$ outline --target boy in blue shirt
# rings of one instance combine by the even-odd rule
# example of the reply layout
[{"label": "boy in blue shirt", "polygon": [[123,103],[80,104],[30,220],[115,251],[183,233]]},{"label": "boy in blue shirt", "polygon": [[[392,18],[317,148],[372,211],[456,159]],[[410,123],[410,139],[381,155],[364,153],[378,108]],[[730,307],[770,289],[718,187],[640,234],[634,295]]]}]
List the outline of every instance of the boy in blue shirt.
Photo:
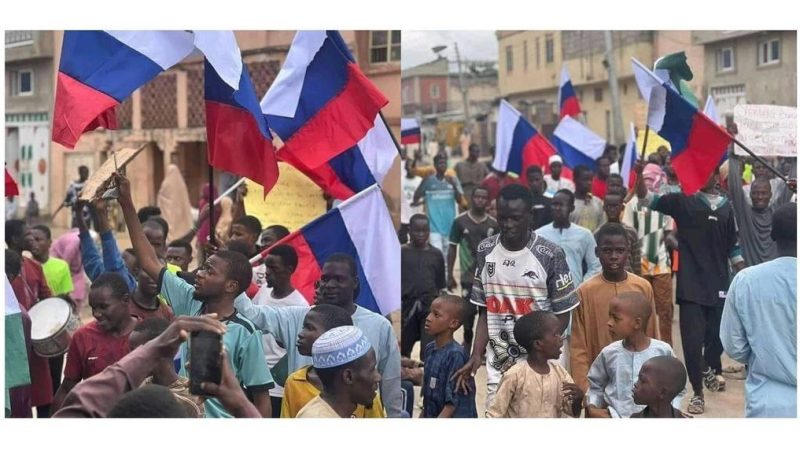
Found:
[{"label": "boy in blue shirt", "polygon": [[452,379],[456,371],[467,363],[469,358],[465,349],[453,339],[453,334],[462,324],[465,311],[465,305],[462,298],[452,295],[445,295],[434,299],[425,322],[425,330],[433,339],[424,349],[425,360],[423,390],[424,399],[422,417],[427,418],[478,418],[475,403],[475,388],[474,379],[469,380],[470,385],[467,395],[457,391],[456,381]]}]

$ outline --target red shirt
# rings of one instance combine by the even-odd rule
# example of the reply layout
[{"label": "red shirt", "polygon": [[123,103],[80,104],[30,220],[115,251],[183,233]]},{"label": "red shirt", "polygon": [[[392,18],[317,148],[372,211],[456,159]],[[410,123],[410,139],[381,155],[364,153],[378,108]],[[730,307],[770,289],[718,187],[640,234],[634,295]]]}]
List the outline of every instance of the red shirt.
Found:
[{"label": "red shirt", "polygon": [[27,309],[30,309],[38,300],[42,300],[53,296],[48,286],[42,269],[41,264],[30,258],[23,257],[23,264],[20,276],[16,277],[11,284],[19,303]]},{"label": "red shirt", "polygon": [[504,177],[498,177],[495,173],[491,173],[485,177],[481,185],[489,191],[489,202],[497,198],[501,189],[506,186],[517,183],[518,184],[518,179],[508,175]]},{"label": "red shirt", "polygon": [[64,378],[81,381],[99,373],[122,358],[129,353],[129,334],[122,336],[113,336],[98,326],[96,320],[77,330],[73,336],[68,350],[64,372]]},{"label": "red shirt", "polygon": [[593,195],[597,198],[601,200],[605,199],[607,189],[607,185],[606,181],[600,180],[599,177],[594,177],[593,179],[591,191]]}]

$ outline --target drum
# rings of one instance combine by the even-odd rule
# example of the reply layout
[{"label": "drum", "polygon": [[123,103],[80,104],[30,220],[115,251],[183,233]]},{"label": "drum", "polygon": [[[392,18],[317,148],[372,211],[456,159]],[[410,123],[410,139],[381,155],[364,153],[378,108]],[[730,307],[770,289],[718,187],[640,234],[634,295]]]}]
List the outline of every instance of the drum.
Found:
[{"label": "drum", "polygon": [[34,352],[40,356],[48,358],[58,356],[66,352],[69,346],[72,335],[81,325],[79,318],[73,312],[70,303],[63,299],[55,297],[39,301],[29,311],[31,322],[31,339]]}]

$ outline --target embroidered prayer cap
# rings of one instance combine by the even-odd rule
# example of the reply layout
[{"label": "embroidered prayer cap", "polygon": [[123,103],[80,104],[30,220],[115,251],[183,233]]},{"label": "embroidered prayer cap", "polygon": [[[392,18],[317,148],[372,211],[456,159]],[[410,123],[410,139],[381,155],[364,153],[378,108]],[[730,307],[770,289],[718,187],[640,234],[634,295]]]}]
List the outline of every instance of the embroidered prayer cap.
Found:
[{"label": "embroidered prayer cap", "polygon": [[548,165],[550,165],[554,163],[555,162],[559,162],[557,163],[563,164],[562,158],[558,155],[553,155],[549,157],[548,161]]},{"label": "embroidered prayer cap", "polygon": [[371,349],[371,344],[360,329],[354,326],[342,326],[330,330],[321,335],[313,344],[312,349],[313,366],[318,369],[338,367],[354,361],[367,353]]}]

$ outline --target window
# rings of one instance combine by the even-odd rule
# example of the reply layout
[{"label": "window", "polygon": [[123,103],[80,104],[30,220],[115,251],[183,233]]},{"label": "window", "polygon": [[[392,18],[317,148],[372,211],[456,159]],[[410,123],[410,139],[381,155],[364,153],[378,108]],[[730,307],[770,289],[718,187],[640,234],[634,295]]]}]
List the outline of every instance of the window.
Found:
[{"label": "window", "polygon": [[545,55],[546,63],[550,63],[554,62],[554,39],[552,35],[547,35],[545,39]]},{"label": "window", "polygon": [[507,73],[510,73],[513,69],[513,50],[511,46],[506,46],[506,69]]},{"label": "window", "polygon": [[725,47],[717,50],[716,55],[716,68],[717,72],[721,72],[732,71],[734,68],[734,55],[732,47]]},{"label": "window", "polygon": [[33,95],[34,89],[33,71],[29,69],[14,71],[10,71],[11,91],[11,96],[28,96]]},{"label": "window", "polygon": [[594,89],[594,98],[596,102],[602,102],[603,100],[603,88],[601,87]]},{"label": "window", "polygon": [[370,63],[383,63],[396,61],[400,61],[401,57],[401,48],[400,44],[401,38],[401,34],[399,30],[380,30],[376,31],[370,31]]},{"label": "window", "polygon": [[535,43],[536,65],[537,69],[540,68],[540,38],[537,37]]},{"label": "window", "polygon": [[773,39],[768,41],[760,42],[758,46],[758,65],[761,66],[775,64],[780,62],[780,39]]},{"label": "window", "polygon": [[431,99],[437,99],[439,98],[440,92],[439,85],[435,84],[434,84],[430,86],[430,95]]},{"label": "window", "polygon": [[527,71],[528,67],[528,50],[527,41],[523,41],[523,60],[524,70]]}]

